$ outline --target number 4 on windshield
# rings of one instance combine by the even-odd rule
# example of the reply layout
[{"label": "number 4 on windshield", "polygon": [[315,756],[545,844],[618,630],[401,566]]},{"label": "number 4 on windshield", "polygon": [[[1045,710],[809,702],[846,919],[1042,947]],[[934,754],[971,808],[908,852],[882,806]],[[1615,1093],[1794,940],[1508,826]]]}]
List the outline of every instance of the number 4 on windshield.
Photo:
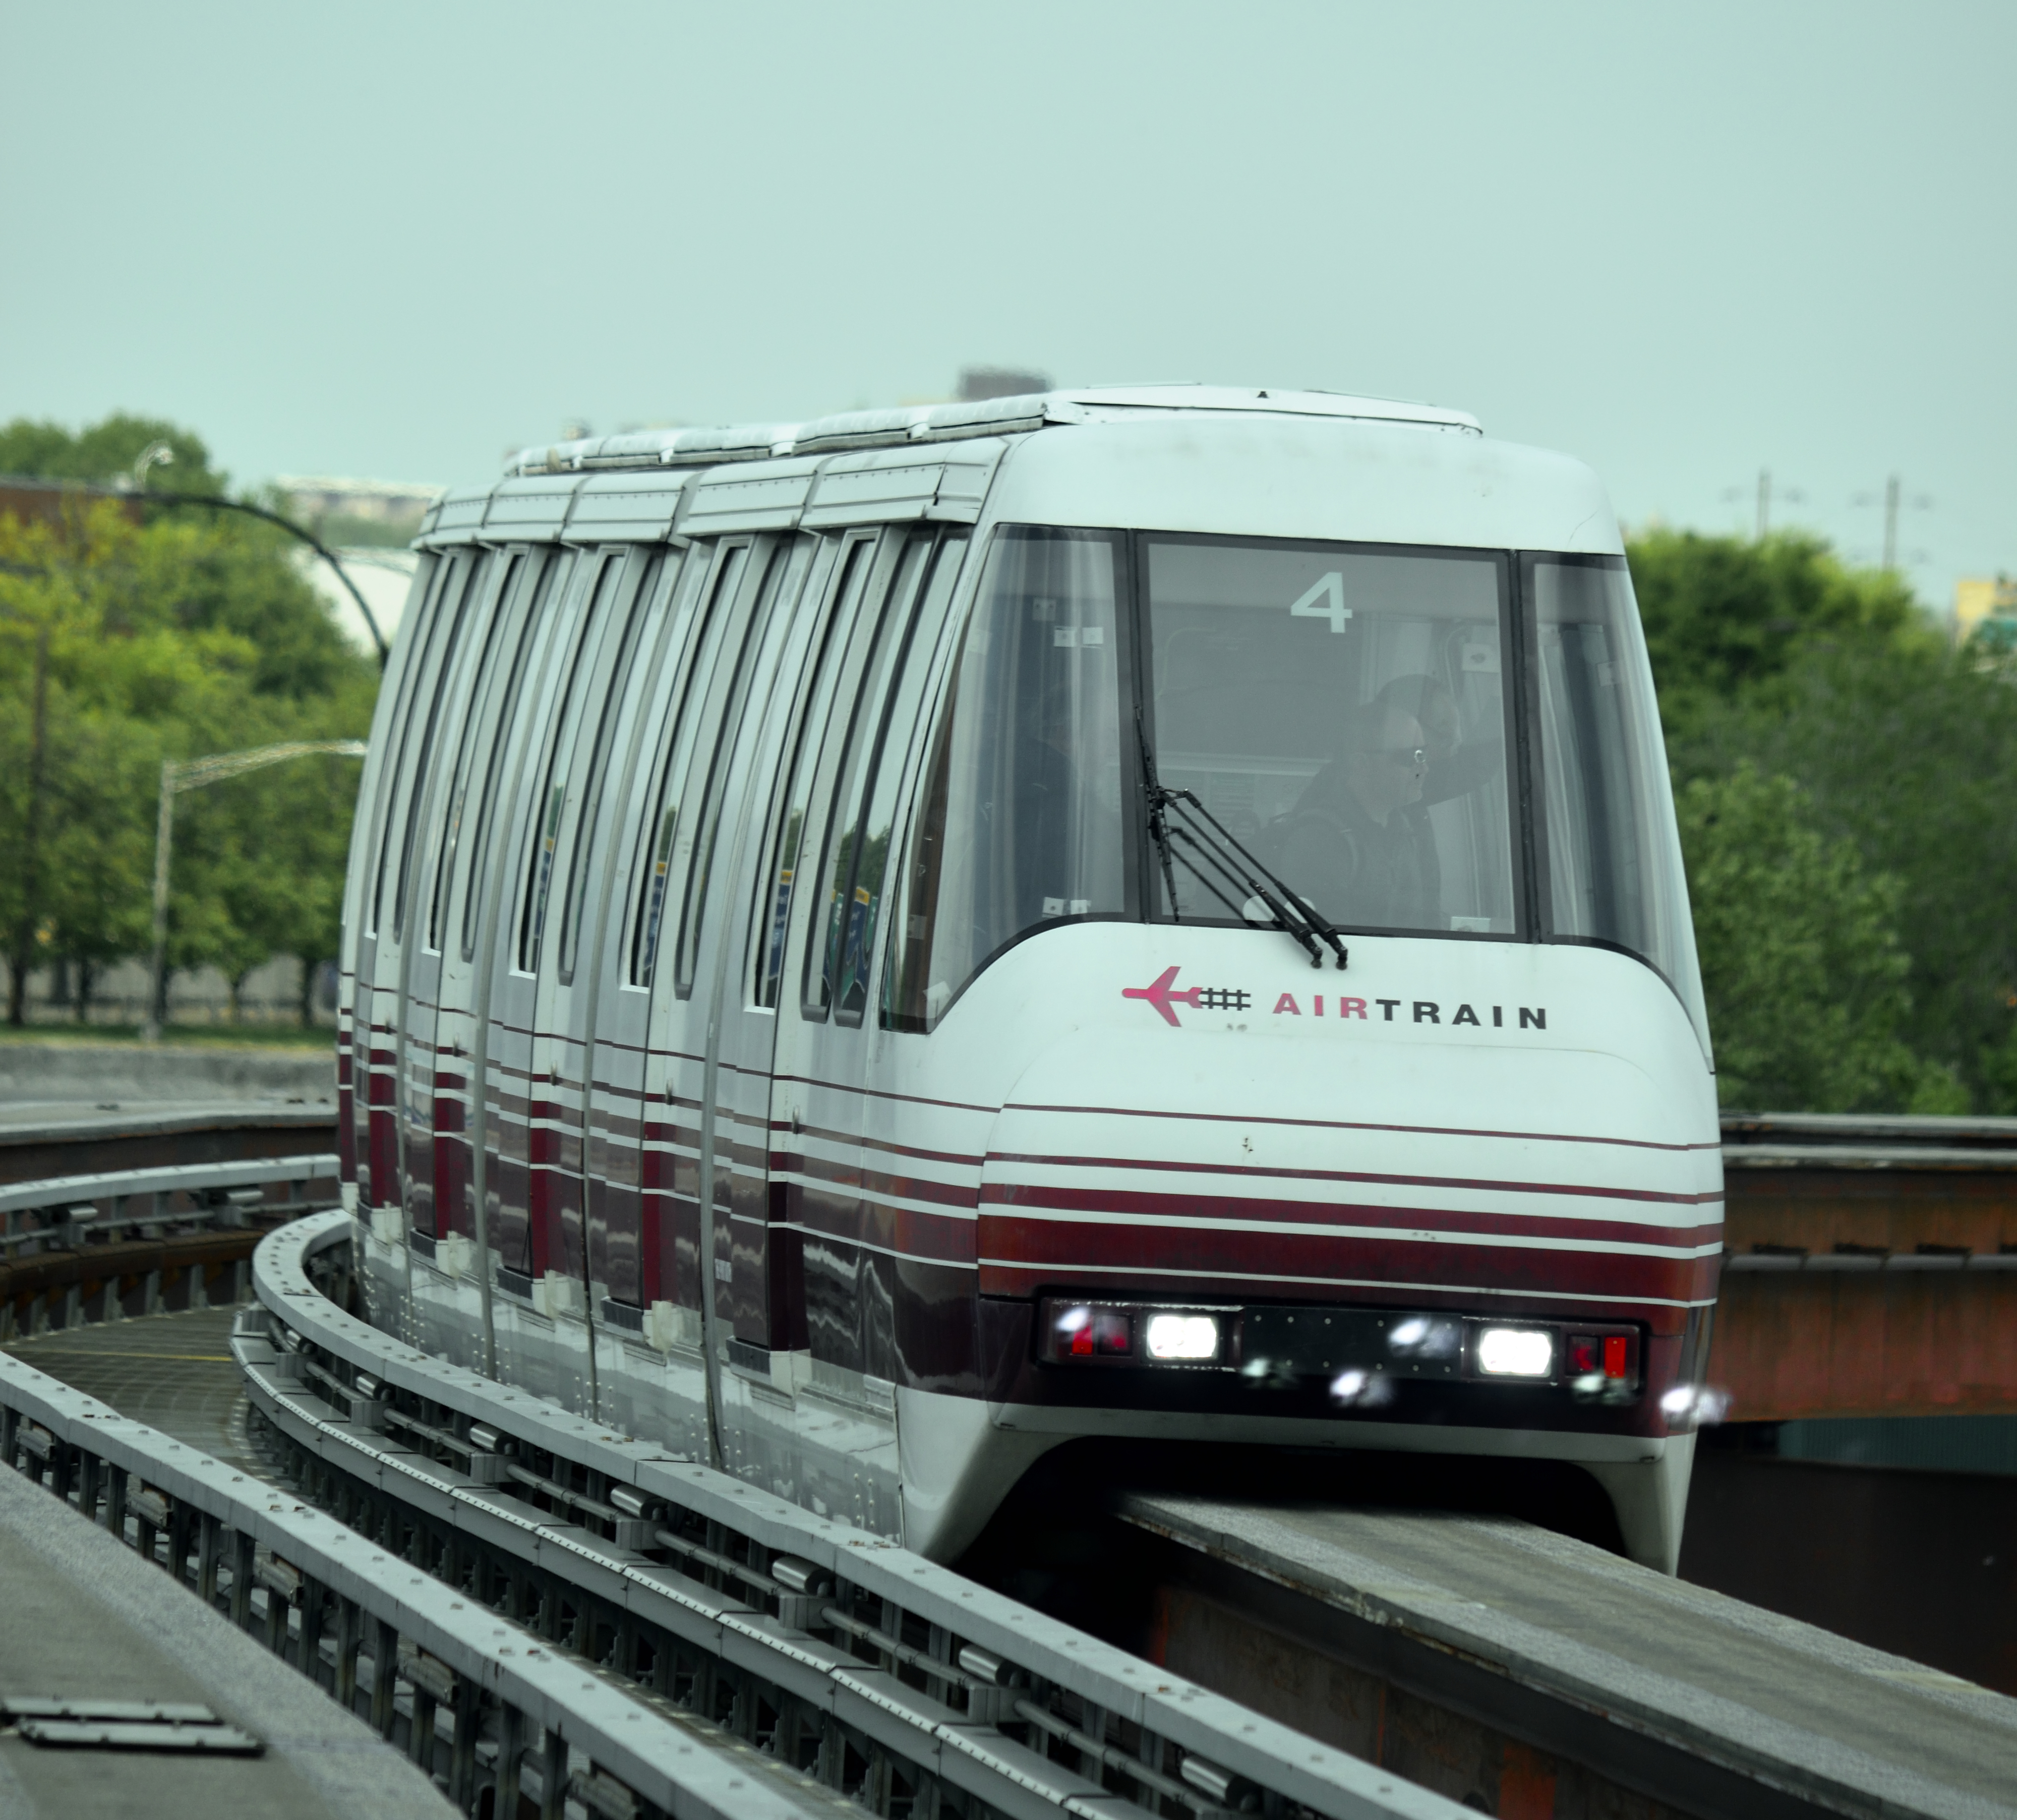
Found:
[{"label": "number 4 on windshield", "polygon": [[1351,617],[1351,610],[1344,605],[1341,572],[1332,571],[1323,575],[1289,607],[1291,616],[1328,619],[1333,634],[1343,634],[1346,621]]}]

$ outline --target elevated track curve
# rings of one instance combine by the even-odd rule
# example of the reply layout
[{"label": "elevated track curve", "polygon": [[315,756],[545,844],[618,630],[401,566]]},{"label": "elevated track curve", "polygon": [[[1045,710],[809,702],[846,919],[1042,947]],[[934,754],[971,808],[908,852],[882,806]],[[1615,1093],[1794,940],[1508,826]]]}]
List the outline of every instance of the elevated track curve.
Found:
[{"label": "elevated track curve", "polygon": [[[202,1217],[250,1252],[261,1231],[226,1223],[257,1187],[265,1233],[231,1345],[283,1482],[333,1520],[504,1622],[718,1756],[796,1811],[1167,1813],[1441,1813],[1687,1815],[2017,1814],[2017,1704],[1964,1681],[1649,1575],[1581,1544],[1503,1521],[1478,1525],[1138,1497],[1111,1512],[1156,1564],[1160,1629],[1134,1657],[895,1549],[691,1465],[659,1459],[578,1417],[424,1358],[349,1317],[339,1305],[348,1221],[290,1218],[322,1179],[273,1153],[291,1128],[283,1121],[259,1129],[234,1204],[212,1156],[189,1159],[158,1237]],[[496,1663],[454,1669],[398,1629],[373,1643],[363,1603],[298,1566],[315,1538],[261,1539],[251,1515],[241,1610],[224,1541],[211,1544],[211,1596],[371,1713],[473,1802],[503,1793],[506,1756],[523,1792],[565,1791],[593,1813],[666,1811],[677,1787],[629,1758],[630,1782],[594,1753],[591,1721],[497,1694]],[[103,1179],[88,1201],[56,1183],[114,1172],[71,1168],[12,1193],[33,1255],[86,1255],[62,1322],[43,1291],[43,1324],[128,1316],[134,1286],[91,1227],[137,1210]],[[114,1496],[70,1409],[28,1375],[6,1380],[6,1456],[108,1522]],[[205,1587],[200,1486],[172,1490],[142,1461],[124,1489],[160,1518],[146,1544]],[[1705,1636],[1741,1639],[1747,1659],[1697,1648],[1677,1679],[1618,1645],[1636,1624],[1652,1648],[1679,1595]],[[1837,1142],[1822,1158],[1734,1165],[1733,1210],[1752,1179],[1900,1179]],[[1907,1279],[1904,1226],[1875,1268],[1779,1265],[1732,1268],[1725,1283]],[[1918,1271],[1920,1280],[2012,1283],[1972,1227],[1968,1262]],[[118,1133],[117,1142],[218,1143],[194,1126]],[[151,1308],[171,1309],[178,1268],[193,1293],[202,1267],[164,1263]],[[1968,1173],[1918,1145],[1902,1175]],[[1761,1242],[1733,1213],[1733,1262]],[[1806,1689],[1785,1711],[1744,1688]],[[34,1326],[33,1296],[8,1302],[18,1334]],[[2006,1230],[1975,1212],[2000,1258]],[[384,1649],[390,1699],[370,1692]]]}]

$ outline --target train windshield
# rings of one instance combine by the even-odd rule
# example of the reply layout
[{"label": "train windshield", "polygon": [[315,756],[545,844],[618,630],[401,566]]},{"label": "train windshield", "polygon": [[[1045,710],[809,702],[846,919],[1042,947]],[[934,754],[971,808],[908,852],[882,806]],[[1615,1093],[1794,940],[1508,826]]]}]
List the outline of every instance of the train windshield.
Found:
[{"label": "train windshield", "polygon": [[[1516,927],[1502,641],[1506,569],[1491,554],[1390,553],[1339,547],[1150,538],[1146,546],[1149,719],[1161,783],[1193,793],[1215,819],[1327,919],[1343,929],[1514,934]],[[1184,920],[1232,920],[1176,843],[1172,856],[1176,913]],[[1159,876],[1153,887],[1167,914],[1169,884]]]},{"label": "train windshield", "polygon": [[[1239,844],[1340,930],[1592,942],[1631,951],[1662,973],[1702,1034],[1705,1021],[1651,677],[1622,559],[1524,557],[1524,659],[1513,636],[1511,554],[1155,534],[1008,526],[997,532],[955,660],[950,698],[927,753],[905,855],[883,1015],[891,1027],[926,1031],[990,959],[1016,941],[1064,922],[1143,914],[1229,926],[1269,919],[1214,890],[1172,840],[1169,876],[1149,853],[1136,715],[1164,787],[1190,792]],[[1515,673],[1532,673],[1534,787],[1520,791],[1514,739]],[[1541,926],[1530,925],[1523,851],[1535,859]],[[1140,861],[1141,895],[1129,893],[1130,853]],[[1521,835],[1523,796],[1539,823]],[[1139,612],[1126,605],[1131,571]]]}]

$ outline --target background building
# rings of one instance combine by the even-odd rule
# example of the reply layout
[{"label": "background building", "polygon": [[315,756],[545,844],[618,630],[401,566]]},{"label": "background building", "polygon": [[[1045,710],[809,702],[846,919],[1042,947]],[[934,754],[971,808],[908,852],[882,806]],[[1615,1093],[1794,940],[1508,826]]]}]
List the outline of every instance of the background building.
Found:
[{"label": "background building", "polygon": [[2003,634],[1997,642],[2006,648],[2017,642],[2017,581],[2001,574],[1994,578],[1965,578],[1956,582],[1954,629],[1957,642],[1965,642],[1991,620],[2006,623],[2007,632],[2001,625],[1996,629]]}]

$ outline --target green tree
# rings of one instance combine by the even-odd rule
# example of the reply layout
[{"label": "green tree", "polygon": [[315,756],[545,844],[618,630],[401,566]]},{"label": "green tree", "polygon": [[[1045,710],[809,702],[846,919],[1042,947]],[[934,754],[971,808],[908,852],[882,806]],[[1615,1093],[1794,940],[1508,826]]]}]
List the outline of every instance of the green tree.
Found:
[{"label": "green tree", "polygon": [[1896,879],[1867,872],[1853,843],[1823,834],[1807,796],[1793,781],[1741,763],[1728,777],[1695,779],[1680,793],[1677,806],[1723,1103],[1749,1108],[1846,1111],[1875,1109],[1965,1110],[1967,1094],[1946,1071],[1921,1063],[1903,1038],[1911,1005],[1907,980],[1911,962],[1896,933],[1902,893]]},{"label": "green tree", "polygon": [[182,492],[222,494],[227,476],[212,468],[209,452],[200,439],[171,422],[121,413],[76,432],[54,423],[17,418],[0,428],[0,474],[111,486],[131,477],[135,462],[151,444],[165,443],[175,457],[161,483]]},{"label": "green tree", "polygon": [[[135,525],[117,502],[96,500],[55,525],[0,518],[0,834],[15,862],[0,872],[0,934],[14,982],[9,1013],[21,1021],[27,973],[56,959],[92,968],[146,948],[155,820],[161,761],[295,738],[359,738],[368,728],[377,681],[376,666],[348,648],[297,571],[283,539],[262,526],[166,518]],[[171,899],[171,966],[218,966],[233,983],[274,953],[295,952],[309,967],[335,952],[334,923],[355,787],[355,763],[316,757],[182,798]]]},{"label": "green tree", "polygon": [[1627,554],[1659,695],[1663,722],[1670,734],[1690,732],[1714,705],[1745,699],[1781,698],[1788,673],[1806,655],[1827,644],[1923,652],[1939,641],[1904,581],[1893,572],[1849,569],[1820,540],[1805,533],[1784,531],[1758,542],[1660,528],[1631,540]]},{"label": "green tree", "polygon": [[295,552],[302,547],[276,528],[243,516],[223,517],[199,508],[161,508],[150,519],[146,536],[132,540],[126,563],[110,576],[121,606],[139,619],[168,623],[189,632],[229,634],[244,640],[251,655],[249,686],[258,694],[288,697],[298,702],[341,691],[375,690],[376,666],[346,643],[323,603],[303,575]]},{"label": "green tree", "polygon": [[1832,841],[1852,845],[1871,869],[1896,880],[1909,956],[1909,1006],[1900,1032],[1914,1053],[1948,1069],[1983,1110],[2017,1112],[2017,688],[1964,653],[1860,648],[1848,645],[1813,653],[1789,673],[1781,701],[1727,703],[1706,716],[1693,737],[1672,743],[1676,774],[1691,778],[1728,777],[1745,762],[1799,781],[1812,823]]}]

